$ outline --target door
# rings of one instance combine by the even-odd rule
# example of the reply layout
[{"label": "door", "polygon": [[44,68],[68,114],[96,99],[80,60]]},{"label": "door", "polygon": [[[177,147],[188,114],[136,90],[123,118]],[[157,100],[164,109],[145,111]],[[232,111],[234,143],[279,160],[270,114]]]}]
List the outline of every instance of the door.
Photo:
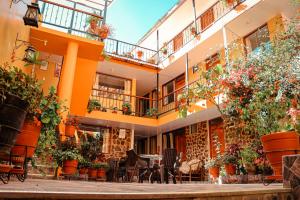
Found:
[{"label": "door", "polygon": [[185,133],[177,135],[175,135],[175,144],[177,152],[177,153],[182,152],[182,160],[186,160],[186,140]]},{"label": "door", "polygon": [[174,52],[175,52],[183,46],[183,33],[182,32],[180,33],[173,39],[174,47]]},{"label": "door", "polygon": [[213,8],[208,9],[205,13],[202,14],[201,19],[201,30],[204,30],[214,22],[214,15]]},{"label": "door", "polygon": [[182,75],[177,78],[176,77],[175,84],[175,101],[176,103],[175,104],[177,110],[179,104],[178,99],[179,93],[180,95],[183,91],[185,84],[185,74],[182,74]]},{"label": "door", "polygon": [[[217,150],[216,152],[217,145],[217,141],[219,142],[220,146],[220,152],[221,154],[224,153],[225,147],[225,139],[224,135],[223,122],[221,118],[217,118],[217,119],[210,120],[209,125],[210,146],[210,154],[212,158],[217,156]],[[217,136],[217,139],[215,139],[215,136]]]}]

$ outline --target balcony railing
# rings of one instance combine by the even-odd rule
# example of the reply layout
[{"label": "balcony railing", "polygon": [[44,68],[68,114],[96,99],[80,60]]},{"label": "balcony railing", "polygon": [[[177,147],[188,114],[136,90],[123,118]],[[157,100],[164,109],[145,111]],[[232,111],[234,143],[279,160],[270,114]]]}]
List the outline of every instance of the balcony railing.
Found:
[{"label": "balcony railing", "polygon": [[60,4],[53,1],[43,0],[38,0],[39,6],[41,9],[42,19],[39,20],[45,25],[43,26],[74,35],[83,37],[95,40],[99,40],[98,36],[91,34],[87,32],[88,26],[88,22],[87,22],[89,18],[94,17],[99,19],[99,26],[102,20],[101,14],[101,10],[96,9],[80,3],[67,0],[62,1],[65,4]]},{"label": "balcony railing", "polygon": [[[131,107],[131,113],[127,115],[145,117],[150,117],[154,118],[165,114],[169,112],[178,110],[180,103],[177,99],[179,95],[185,91],[186,86],[177,89],[173,92],[159,98],[157,102],[156,98],[149,98],[127,94],[114,92],[98,89],[92,89],[91,97],[90,98],[98,101],[101,105],[101,111],[106,112],[111,112],[121,114],[125,114],[122,109],[124,103],[129,103]],[[188,87],[192,87],[196,86],[198,80],[189,84]]]},{"label": "balcony railing", "polygon": [[125,58],[129,60],[133,60],[136,62],[145,63],[155,65],[157,64],[157,51],[139,46],[135,45],[125,42],[114,39],[109,38],[105,40],[105,49],[104,47],[105,52],[109,55]]},{"label": "balcony railing", "polygon": [[[162,47],[159,52],[159,58],[160,62],[164,60],[176,52],[187,44],[200,34],[204,32],[206,30],[216,22],[223,17],[232,10],[245,1],[246,0],[233,1],[235,2],[231,5],[226,5],[223,0],[219,0],[204,12],[198,17],[196,19],[196,24],[194,21],[192,22],[178,34],[171,40],[165,43],[165,46]],[[196,30],[196,34],[193,33],[192,29]],[[164,48],[168,49],[166,50],[168,51],[163,51]]]}]

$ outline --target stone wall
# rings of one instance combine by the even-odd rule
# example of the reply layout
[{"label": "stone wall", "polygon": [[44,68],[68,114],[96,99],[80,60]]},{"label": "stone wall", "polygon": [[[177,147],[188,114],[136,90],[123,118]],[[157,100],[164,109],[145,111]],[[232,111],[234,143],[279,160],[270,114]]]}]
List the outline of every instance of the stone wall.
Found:
[{"label": "stone wall", "polygon": [[186,150],[187,160],[198,159],[202,160],[204,163],[209,157],[209,143],[208,138],[207,121],[203,121],[198,123],[197,133],[194,133],[190,134],[189,127],[186,127]]},{"label": "stone wall", "polygon": [[120,158],[126,156],[126,151],[128,151],[130,149],[131,145],[131,130],[126,130],[125,138],[120,138],[119,135],[119,129],[117,128],[111,128],[110,131],[109,135],[109,139],[108,144],[109,142],[108,151],[105,157],[108,158]]}]

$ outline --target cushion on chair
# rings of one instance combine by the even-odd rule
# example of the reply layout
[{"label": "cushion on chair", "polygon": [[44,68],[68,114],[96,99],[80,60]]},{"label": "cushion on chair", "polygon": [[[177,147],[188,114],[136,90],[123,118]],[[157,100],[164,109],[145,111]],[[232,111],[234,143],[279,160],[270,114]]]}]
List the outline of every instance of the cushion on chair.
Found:
[{"label": "cushion on chair", "polygon": [[198,169],[198,163],[201,161],[198,159],[193,159],[187,163],[190,167],[191,165],[191,170],[194,171]]},{"label": "cushion on chair", "polygon": [[185,174],[189,173],[190,167],[188,164],[189,163],[185,161],[183,162],[182,163],[180,167],[179,166],[179,171],[183,173],[184,174]]}]

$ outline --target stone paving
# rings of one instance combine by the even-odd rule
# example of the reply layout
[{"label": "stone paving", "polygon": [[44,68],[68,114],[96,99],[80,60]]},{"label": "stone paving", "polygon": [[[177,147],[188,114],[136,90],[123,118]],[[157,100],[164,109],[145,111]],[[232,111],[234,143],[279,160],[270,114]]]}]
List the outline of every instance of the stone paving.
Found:
[{"label": "stone paving", "polygon": [[39,199],[196,199],[200,200],[205,199],[209,200],[216,199],[227,199],[234,200],[238,199],[249,200],[256,200],[273,199],[286,200],[290,195],[291,189],[283,188],[282,184],[272,184],[268,186],[265,186],[261,184],[237,184],[219,185],[198,183],[170,184],[129,183],[111,183],[99,182],[77,181],[53,180],[29,179],[23,183],[16,181],[12,181],[5,185],[0,183],[0,200],[12,198]]}]

